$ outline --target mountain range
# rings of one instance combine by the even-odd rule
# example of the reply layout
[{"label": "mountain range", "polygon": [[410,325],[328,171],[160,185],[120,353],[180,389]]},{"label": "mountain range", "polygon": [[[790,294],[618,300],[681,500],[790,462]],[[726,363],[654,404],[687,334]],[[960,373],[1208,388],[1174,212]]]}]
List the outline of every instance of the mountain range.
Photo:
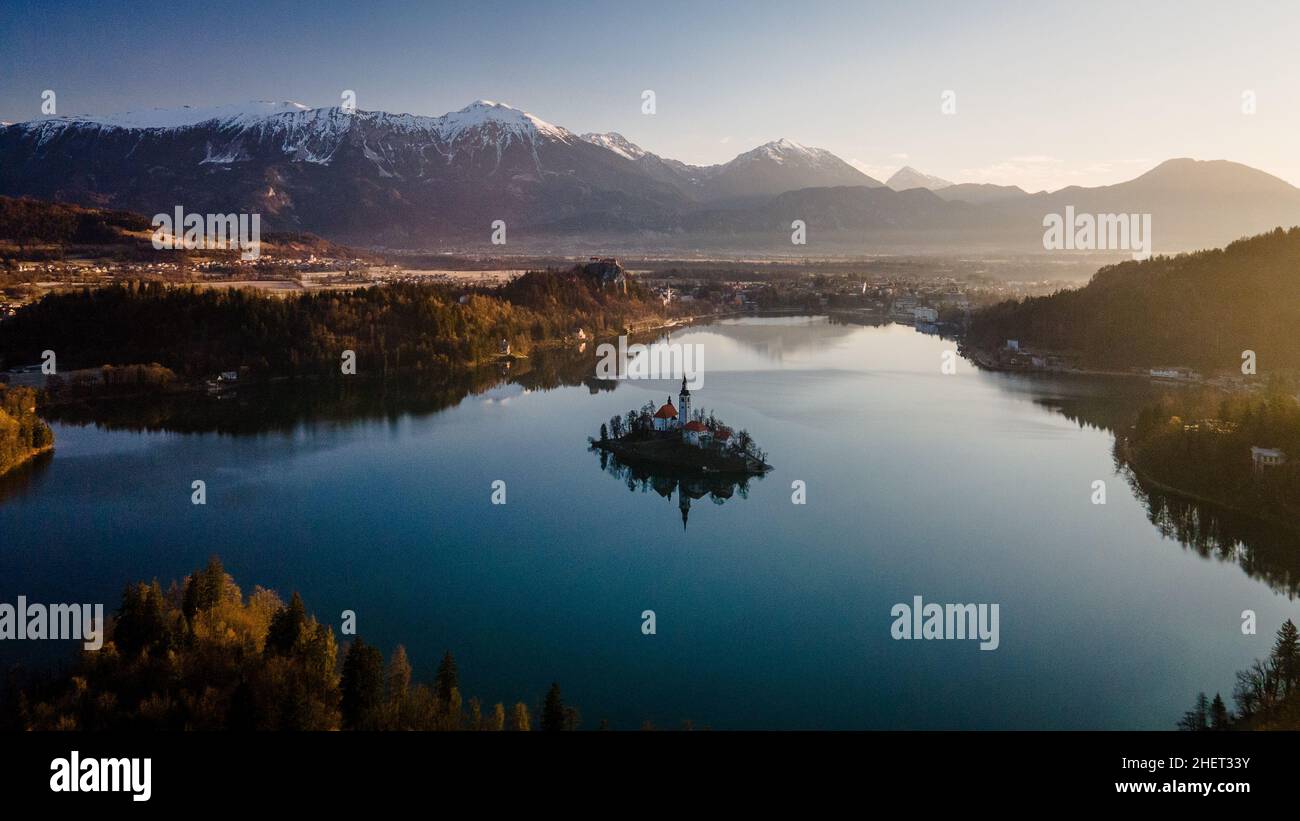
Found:
[{"label": "mountain range", "polygon": [[[579,134],[502,103],[481,101],[439,117],[266,102],[199,108],[161,109],[107,117],[50,117],[0,127],[0,193],[154,214],[182,207],[198,213],[258,212],[266,230],[307,231],[354,245],[468,250],[489,247],[493,221],[505,220],[507,247],[522,250],[697,250],[799,254],[987,249],[1042,252],[1043,218],[1072,205],[1078,213],[1152,213],[1156,253],[1215,246],[1280,225],[1300,225],[1300,189],[1262,171],[1228,161],[1169,160],[1132,180],[1116,185],[1031,193],[1014,186],[954,183],[905,167],[883,184],[830,152],[784,139],[769,142],[720,165],[698,166],[653,154],[616,133]],[[791,222],[804,220],[808,245],[791,245]]]}]

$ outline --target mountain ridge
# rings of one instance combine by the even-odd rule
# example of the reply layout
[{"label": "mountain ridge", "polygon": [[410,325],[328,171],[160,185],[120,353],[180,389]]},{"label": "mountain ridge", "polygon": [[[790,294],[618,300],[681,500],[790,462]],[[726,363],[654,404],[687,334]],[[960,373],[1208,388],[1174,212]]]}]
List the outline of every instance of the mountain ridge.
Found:
[{"label": "mountain ridge", "polygon": [[[1300,223],[1300,190],[1267,173],[1230,161],[1169,160],[1122,184],[1029,194],[1018,187],[963,183],[898,190],[861,172],[831,152],[781,137],[741,153],[726,163],[702,167],[659,156],[615,132],[581,135],[503,103],[481,100],[438,117],[272,102],[138,112],[108,117],[51,117],[0,127],[0,193],[147,213],[170,212],[178,203],[197,213],[262,213],[265,230],[308,231],[337,241],[366,246],[466,249],[487,246],[496,221],[508,224],[508,243],[553,250],[580,244],[622,248],[801,250],[790,246],[791,223],[804,220],[809,241],[838,252],[877,247],[939,249],[971,245],[1041,252],[1043,216],[1073,206],[1079,213],[1153,213],[1157,252],[1220,245],[1269,228]],[[948,182],[916,173],[934,185]]]}]

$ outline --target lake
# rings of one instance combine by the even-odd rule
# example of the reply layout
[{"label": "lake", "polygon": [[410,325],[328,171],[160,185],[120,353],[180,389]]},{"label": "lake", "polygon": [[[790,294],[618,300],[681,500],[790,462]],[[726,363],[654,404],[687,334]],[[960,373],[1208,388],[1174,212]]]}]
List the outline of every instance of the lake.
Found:
[{"label": "lake", "polygon": [[[754,435],[775,469],[732,491],[690,493],[684,522],[681,484],[606,464],[586,443],[612,415],[678,395],[679,381],[595,381],[595,346],[555,364],[538,361],[459,389],[398,388],[360,381],[341,397],[308,402],[293,387],[157,409],[141,421],[57,422],[55,456],[9,481],[0,500],[0,601],[104,602],[113,610],[127,581],[158,578],[166,587],[217,554],[246,593],[256,584],[303,595],[311,612],[337,629],[342,611],[355,610],[359,634],[386,652],[404,643],[419,679],[430,680],[445,648],[456,655],[466,698],[535,704],[553,680],[583,715],[583,727],[667,727],[859,729],[1171,728],[1201,690],[1230,697],[1235,671],[1268,652],[1279,623],[1300,615],[1294,596],[1298,545],[1291,537],[1144,491],[1127,481],[1114,462],[1112,428],[1127,423],[1148,387],[1123,381],[991,374],[958,359],[954,375],[939,368],[952,342],[905,327],[844,324],[822,317],[744,318],[678,330],[670,341],[703,345],[705,371],[693,404]],[[891,608],[917,596],[934,603],[996,603],[1000,612],[998,649],[982,652],[977,640],[895,641]],[[71,643],[6,642],[0,662],[71,656]],[[1258,613],[1259,635],[1241,635],[1241,613]],[[207,505],[191,505],[191,482],[206,481]],[[656,635],[641,633],[644,610],[655,611]],[[506,482],[506,504],[491,504],[496,480]],[[1106,482],[1106,504],[1093,504],[1095,480]],[[794,481],[806,486],[806,504],[792,503]]]}]

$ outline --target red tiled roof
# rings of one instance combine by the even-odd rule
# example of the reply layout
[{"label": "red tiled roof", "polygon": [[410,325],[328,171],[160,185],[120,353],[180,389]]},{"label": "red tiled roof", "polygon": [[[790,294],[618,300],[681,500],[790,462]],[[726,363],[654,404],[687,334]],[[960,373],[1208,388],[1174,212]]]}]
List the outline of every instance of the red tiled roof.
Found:
[{"label": "red tiled roof", "polygon": [[670,403],[666,403],[655,413],[655,418],[662,419],[675,418],[679,415],[677,409]]},{"label": "red tiled roof", "polygon": [[698,421],[691,421],[686,424],[684,430],[692,432],[702,432],[707,430],[707,427],[702,423]]}]

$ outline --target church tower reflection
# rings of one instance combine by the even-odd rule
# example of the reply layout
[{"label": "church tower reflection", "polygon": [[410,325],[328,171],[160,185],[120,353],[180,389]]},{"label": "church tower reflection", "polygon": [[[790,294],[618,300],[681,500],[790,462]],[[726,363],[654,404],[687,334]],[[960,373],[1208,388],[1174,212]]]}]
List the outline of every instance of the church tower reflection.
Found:
[{"label": "church tower reflection", "polygon": [[750,481],[763,477],[710,474],[660,465],[626,464],[612,453],[593,447],[601,469],[622,481],[630,492],[652,491],[663,499],[670,500],[675,496],[684,531],[688,525],[692,502],[708,498],[714,505],[721,505],[737,496],[747,498]]}]

